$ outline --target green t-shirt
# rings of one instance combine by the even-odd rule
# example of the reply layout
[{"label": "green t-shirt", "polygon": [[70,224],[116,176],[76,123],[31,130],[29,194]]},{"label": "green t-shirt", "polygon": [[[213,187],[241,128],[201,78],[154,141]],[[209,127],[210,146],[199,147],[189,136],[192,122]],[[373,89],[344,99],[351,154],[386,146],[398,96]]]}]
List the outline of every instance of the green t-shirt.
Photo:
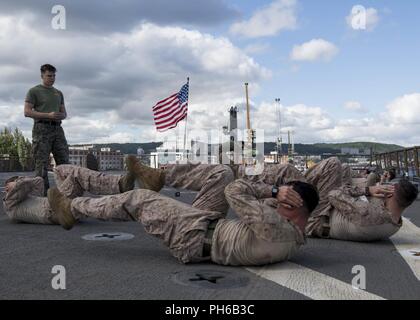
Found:
[{"label": "green t-shirt", "polygon": [[62,92],[53,87],[49,88],[42,85],[37,85],[29,90],[26,96],[25,101],[34,105],[34,110],[38,112],[48,113],[51,112],[60,112],[60,107],[64,102],[64,98]]}]

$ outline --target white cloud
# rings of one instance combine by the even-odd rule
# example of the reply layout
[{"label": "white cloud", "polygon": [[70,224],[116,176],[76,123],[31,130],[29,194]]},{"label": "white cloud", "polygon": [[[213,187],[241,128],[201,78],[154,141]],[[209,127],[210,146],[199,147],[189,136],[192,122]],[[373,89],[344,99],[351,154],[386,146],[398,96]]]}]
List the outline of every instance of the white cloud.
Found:
[{"label": "white cloud", "polygon": [[[32,120],[23,117],[23,99],[27,90],[39,82],[39,66],[47,61],[58,67],[57,87],[64,92],[69,117],[63,124],[69,143],[108,142],[140,142],[161,141],[165,134],[157,134],[153,122],[151,109],[154,103],[179,89],[189,75],[191,79],[188,129],[219,129],[228,122],[228,107],[243,104],[244,98],[243,82],[250,81],[250,97],[257,97],[261,81],[270,77],[270,71],[258,64],[242,50],[231,43],[228,39],[178,27],[161,27],[151,24],[142,24],[129,32],[103,35],[72,33],[49,33],[39,32],[25,15],[18,18],[0,16],[0,36],[2,43],[0,54],[0,126],[18,126],[30,139]],[[321,142],[367,140],[412,145],[420,142],[420,92],[398,97],[388,104],[383,113],[370,118],[341,120],[332,118],[321,106],[313,106],[309,102],[282,107],[282,123],[284,139],[288,129],[295,132],[295,141],[308,143]],[[261,103],[252,107],[252,127],[265,129],[273,142],[277,129],[274,103]],[[242,108],[238,119],[240,127],[244,128],[244,109]],[[318,58],[324,55],[314,54]],[[180,134],[184,131],[181,125]]]},{"label": "white cloud", "polygon": [[301,45],[295,45],[290,55],[290,58],[295,61],[315,61],[319,60],[328,61],[330,60],[338,53],[339,49],[333,44],[323,39],[314,39]]},{"label": "white cloud", "polygon": [[382,113],[376,114],[374,117],[359,119],[338,120],[332,129],[327,130],[323,133],[324,139],[334,141],[367,141],[393,143],[405,146],[410,146],[417,145],[420,140],[420,93],[414,93],[399,97],[390,102]]},{"label": "white cloud", "polygon": [[380,19],[378,12],[375,8],[371,8],[365,9],[361,6],[357,6],[352,9],[350,13],[346,18],[347,25],[352,29],[361,31],[365,30],[369,31],[373,31],[379,23]]},{"label": "white cloud", "polygon": [[109,135],[109,136],[98,138],[92,141],[94,143],[102,144],[111,143],[130,143],[138,141],[134,135],[134,134],[126,132],[117,132],[115,133]]},{"label": "white cloud", "polygon": [[256,109],[256,111],[251,114],[252,118],[252,126],[256,129],[264,129],[266,141],[274,141],[278,134],[278,131],[281,127],[281,132],[285,141],[288,131],[294,132],[296,138],[295,141],[305,141],[314,142],[322,136],[322,131],[333,128],[334,124],[332,119],[322,108],[318,107],[308,106],[303,104],[299,104],[288,106],[280,106],[280,121],[279,123],[278,108],[275,102],[271,103],[263,102]]},{"label": "white cloud", "polygon": [[[404,146],[418,145],[420,138],[420,92],[399,97],[389,103],[382,113],[377,114],[373,117],[362,117],[342,119],[334,118],[327,113],[324,108],[299,104],[288,106],[281,106],[281,124],[283,141],[287,141],[287,131],[293,132],[295,143],[305,143],[366,141],[398,144]],[[275,103],[262,102],[252,114],[252,126],[258,129],[264,129],[266,141],[275,141],[278,134],[277,108]]]},{"label": "white cloud", "polygon": [[69,143],[118,140],[127,141],[134,139],[144,142],[152,140],[157,134],[153,122],[152,107],[157,101],[177,91],[190,76],[190,113],[188,125],[190,129],[212,126],[222,126],[227,122],[226,110],[230,106],[243,101],[243,82],[252,82],[253,94],[258,90],[258,82],[271,76],[271,72],[257,63],[241,49],[233,45],[228,39],[178,27],[160,27],[146,22],[129,32],[104,35],[73,33],[44,33],[31,26],[25,17],[0,17],[0,36],[2,40],[2,49],[0,53],[0,102],[2,114],[8,114],[7,118],[1,117],[0,125],[17,125],[30,134],[32,120],[23,117],[23,99],[28,89],[39,83],[39,65],[48,62],[58,67],[56,87],[63,91],[69,118],[63,123]]},{"label": "white cloud", "polygon": [[296,14],[297,0],[276,0],[269,5],[261,9],[257,10],[249,20],[235,23],[230,27],[230,32],[235,35],[240,35],[245,37],[252,38],[267,36],[273,36],[284,30],[294,30],[297,26],[297,19]]},{"label": "white cloud", "polygon": [[12,123],[14,124],[19,122],[23,117],[23,107],[19,108],[19,106],[12,106],[0,105],[0,115],[1,113],[0,122],[0,129],[4,127],[10,126],[11,122]]},{"label": "white cloud", "polygon": [[352,111],[362,111],[364,109],[360,102],[356,101],[349,101],[344,104],[345,109]]},{"label": "white cloud", "polygon": [[[106,34],[110,32],[127,32],[140,22],[145,21],[160,25],[191,25],[210,26],[233,20],[239,15],[238,11],[231,8],[227,1],[221,0],[152,0],[136,0],[110,1],[105,5],[103,0],[89,0],[89,7],[84,0],[60,0],[59,4],[65,7],[68,15],[68,28],[73,31]],[[31,11],[37,19],[33,23],[38,27],[50,28],[51,14],[51,8],[58,2],[49,0],[44,0],[42,5],[32,0],[1,0],[0,5],[0,11],[4,15],[19,16]]]},{"label": "white cloud", "polygon": [[412,94],[408,94],[398,98],[391,102],[387,107],[388,113],[390,118],[392,122],[403,125],[407,124],[412,125],[420,125],[420,93],[414,93]]}]

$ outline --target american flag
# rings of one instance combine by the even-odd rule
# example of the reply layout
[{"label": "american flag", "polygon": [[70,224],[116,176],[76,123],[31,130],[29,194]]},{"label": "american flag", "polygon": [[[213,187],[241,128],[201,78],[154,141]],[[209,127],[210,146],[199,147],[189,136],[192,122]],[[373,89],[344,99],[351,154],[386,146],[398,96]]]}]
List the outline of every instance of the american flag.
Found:
[{"label": "american flag", "polygon": [[188,104],[188,98],[189,84],[187,83],[183,85],[180,91],[156,103],[157,104],[153,107],[154,119],[155,124],[158,131],[163,132],[177,126],[178,122],[186,118],[187,114]]}]

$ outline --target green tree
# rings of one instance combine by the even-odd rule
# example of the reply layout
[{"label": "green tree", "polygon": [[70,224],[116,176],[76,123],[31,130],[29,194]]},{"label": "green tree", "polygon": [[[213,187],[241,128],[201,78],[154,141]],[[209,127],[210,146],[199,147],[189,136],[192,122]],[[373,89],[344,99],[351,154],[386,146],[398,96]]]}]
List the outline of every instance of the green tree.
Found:
[{"label": "green tree", "polygon": [[27,138],[26,140],[22,134],[20,134],[17,138],[16,144],[18,156],[19,158],[19,162],[22,167],[22,170],[28,170],[30,166],[31,156],[31,144]]},{"label": "green tree", "polygon": [[17,128],[13,131],[6,127],[0,133],[0,155],[8,155],[10,162],[9,170],[17,170],[19,166],[24,170],[28,170],[31,166],[32,159],[31,158],[31,152],[32,146],[28,139],[24,137],[22,132]]},{"label": "green tree", "polygon": [[13,156],[17,156],[17,149],[15,148],[14,141],[14,137],[11,130],[8,128],[4,128],[4,129],[0,134],[0,154],[6,154],[12,157]]}]

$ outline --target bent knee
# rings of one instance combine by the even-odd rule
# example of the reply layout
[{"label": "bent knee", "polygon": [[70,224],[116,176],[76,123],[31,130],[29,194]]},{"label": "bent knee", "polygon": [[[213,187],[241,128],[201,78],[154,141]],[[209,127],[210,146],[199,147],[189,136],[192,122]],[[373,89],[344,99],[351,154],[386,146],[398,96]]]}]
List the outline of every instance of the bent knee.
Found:
[{"label": "bent knee", "polygon": [[125,194],[133,195],[138,196],[140,196],[144,198],[147,198],[159,195],[160,196],[161,196],[159,193],[152,190],[147,189],[143,189],[139,188],[140,189],[136,189],[125,192]]},{"label": "bent knee", "polygon": [[250,186],[249,182],[244,179],[237,179],[228,183],[224,190],[224,193],[226,197],[227,197],[234,194],[240,193],[241,191],[242,190],[250,187]]},{"label": "bent knee", "polygon": [[342,168],[342,166],[341,162],[338,157],[332,157],[327,159],[326,159],[324,163],[324,166],[330,168]]},{"label": "bent knee", "polygon": [[234,180],[234,174],[232,169],[227,165],[219,164],[220,165],[216,165],[215,170],[218,174],[219,173],[222,178],[222,180],[226,182],[227,183],[229,183]]}]

